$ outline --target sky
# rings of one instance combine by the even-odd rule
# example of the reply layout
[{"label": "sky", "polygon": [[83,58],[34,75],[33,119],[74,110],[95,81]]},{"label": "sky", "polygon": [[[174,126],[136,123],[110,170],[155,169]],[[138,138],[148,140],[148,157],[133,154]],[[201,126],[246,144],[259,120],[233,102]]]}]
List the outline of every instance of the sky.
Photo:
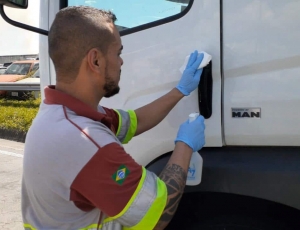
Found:
[{"label": "sky", "polygon": [[119,0],[69,0],[69,5],[86,5],[107,10],[111,10],[116,14],[117,18],[116,24],[125,27],[130,28],[151,22],[171,16],[177,14],[181,12],[181,6],[186,4],[178,3],[162,0],[126,0],[121,1]]},{"label": "sky", "polygon": [[[29,31],[13,26],[9,24],[0,16],[0,56],[15,55],[38,54],[39,50],[39,34]],[[4,10],[8,16],[10,18],[15,21],[21,22],[32,26],[39,27],[39,14],[40,0],[30,0],[29,3],[28,8],[24,10],[6,7],[4,5]]]}]

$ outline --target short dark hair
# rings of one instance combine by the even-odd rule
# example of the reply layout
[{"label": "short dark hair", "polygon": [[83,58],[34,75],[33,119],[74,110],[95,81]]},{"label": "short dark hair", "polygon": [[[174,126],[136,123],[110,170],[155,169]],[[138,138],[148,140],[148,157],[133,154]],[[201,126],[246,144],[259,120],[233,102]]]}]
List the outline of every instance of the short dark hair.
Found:
[{"label": "short dark hair", "polygon": [[63,9],[58,12],[51,26],[48,36],[49,54],[54,64],[57,75],[57,81],[73,81],[77,76],[82,61],[90,49],[95,48],[99,48],[100,51],[106,54],[109,46],[115,38],[108,28],[107,23],[114,23],[116,21],[116,17],[112,12],[98,9],[86,6],[71,6]]}]

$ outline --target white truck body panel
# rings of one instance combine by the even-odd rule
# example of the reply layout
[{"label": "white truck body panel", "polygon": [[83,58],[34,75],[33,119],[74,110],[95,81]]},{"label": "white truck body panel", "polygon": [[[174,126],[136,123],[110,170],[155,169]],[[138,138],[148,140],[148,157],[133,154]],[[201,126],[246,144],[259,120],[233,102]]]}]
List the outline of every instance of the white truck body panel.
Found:
[{"label": "white truck body panel", "polygon": [[[213,113],[211,117],[206,120],[206,146],[222,146],[221,121],[221,85],[220,62],[220,32],[219,1],[214,1],[207,0],[203,1],[195,1],[191,10],[182,18],[169,23],[148,29],[121,37],[124,48],[122,56],[124,63],[122,67],[122,71],[120,84],[121,90],[119,94],[111,98],[102,100],[101,105],[111,108],[134,109],[151,102],[174,88],[180,79],[181,75],[179,69],[184,62],[185,57],[196,49],[205,51],[212,55],[213,59]],[[174,109],[157,127],[135,138],[128,144],[124,146],[127,152],[133,156],[135,160],[141,164],[145,165],[161,155],[174,150],[174,141],[180,124],[188,119],[190,113],[199,111],[197,93],[196,91],[189,96],[180,101]],[[48,26],[52,24],[54,14],[59,10],[59,4],[55,1],[48,1],[49,7],[46,3],[40,6],[49,8],[49,21]],[[41,38],[40,52],[45,61],[47,41]],[[55,76],[53,67],[50,68],[51,84],[55,84]],[[41,80],[43,87],[50,83],[47,77],[43,77]],[[41,27],[47,26],[47,22],[42,20],[44,23]],[[40,11],[42,12],[47,10],[44,8]],[[44,68],[41,62],[41,68]]]},{"label": "white truck body panel", "polygon": [[[220,1],[203,0],[194,2],[189,12],[181,18],[168,23],[126,35],[121,37],[124,48],[122,56],[124,60],[120,84],[121,90],[119,94],[112,98],[102,100],[101,104],[110,108],[135,109],[153,101],[175,87],[181,76],[179,69],[183,63],[186,56],[195,49],[203,50],[212,55],[213,71],[213,103],[212,116],[206,120],[206,147],[219,147],[223,145],[238,146],[299,146],[300,132],[300,121],[298,117],[300,105],[300,79],[299,75],[300,65],[300,47],[297,43],[300,39],[300,26],[299,1],[262,0],[237,2],[232,0],[223,1],[223,48],[220,44]],[[199,111],[197,94],[195,90],[190,96],[183,99],[157,127],[133,139],[125,148],[139,163],[145,165],[165,153],[174,150],[174,141],[179,125],[187,119],[189,113]],[[48,56],[47,43],[47,37],[41,35],[40,41],[41,75],[41,88],[49,84],[55,84],[55,72],[51,61]],[[59,9],[59,1],[48,1],[41,2],[41,22],[41,28],[49,29],[56,13]],[[261,108],[261,118],[232,118],[232,108]],[[223,80],[221,76],[221,52],[223,50]],[[103,3],[106,9],[112,2]],[[128,26],[134,22],[127,21]]]},{"label": "white truck body panel", "polygon": [[[227,145],[254,146],[300,146],[300,133],[300,48],[299,44],[300,38],[300,1],[294,0],[285,1],[279,0],[249,0],[245,1],[225,0],[224,5],[223,17],[224,29],[224,125],[225,141]],[[261,108],[261,118],[232,118],[231,108]]]}]

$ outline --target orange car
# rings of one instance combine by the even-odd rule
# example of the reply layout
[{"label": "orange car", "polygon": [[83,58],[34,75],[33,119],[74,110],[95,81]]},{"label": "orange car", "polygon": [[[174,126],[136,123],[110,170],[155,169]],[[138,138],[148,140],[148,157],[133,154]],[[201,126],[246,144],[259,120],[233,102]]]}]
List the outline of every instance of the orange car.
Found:
[{"label": "orange car", "polygon": [[[25,77],[29,72],[37,70],[39,67],[39,60],[25,60],[23,61],[17,61],[12,63],[6,70],[4,74],[0,75],[0,82],[15,82]],[[0,95],[2,95],[6,94],[6,91],[0,91]]]}]

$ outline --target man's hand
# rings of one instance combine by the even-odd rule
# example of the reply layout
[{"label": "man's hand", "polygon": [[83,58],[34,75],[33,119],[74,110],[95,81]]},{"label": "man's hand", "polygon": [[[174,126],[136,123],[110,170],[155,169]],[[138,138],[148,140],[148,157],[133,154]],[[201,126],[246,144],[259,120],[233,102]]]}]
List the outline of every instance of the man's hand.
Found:
[{"label": "man's hand", "polygon": [[204,56],[203,54],[200,54],[198,58],[198,51],[195,51],[195,52],[191,54],[187,65],[186,68],[183,73],[182,77],[180,81],[176,87],[183,95],[187,96],[198,87],[200,81],[200,77],[202,73],[203,69],[202,68],[198,70],[198,68],[202,61]]},{"label": "man's hand", "polygon": [[198,116],[196,120],[189,124],[189,120],[188,120],[182,124],[181,125],[178,131],[177,138],[176,136],[175,143],[179,141],[183,142],[189,146],[193,151],[194,152],[199,151],[205,144],[205,137],[204,132],[205,128],[204,119],[202,115]]},{"label": "man's hand", "polygon": [[185,188],[189,165],[191,157],[193,151],[198,151],[204,146],[205,142],[204,130],[205,130],[204,118],[200,115],[196,120],[191,123],[187,121],[180,126],[176,140],[175,139],[176,144],[173,153],[166,166],[160,175],[161,180],[165,182],[168,192],[168,198],[166,206],[163,213],[160,218],[154,230],[160,230],[164,229],[169,223],[173,217],[176,211],[180,201]]},{"label": "man's hand", "polygon": [[134,136],[136,136],[152,128],[161,122],[167,115],[176,104],[185,96],[190,94],[194,90],[198,87],[203,69],[197,69],[201,63],[203,59],[204,55],[202,54],[198,56],[198,51],[195,51],[190,57],[187,65],[184,71],[181,79],[178,85],[167,94],[148,104],[142,107],[135,110],[138,122],[137,123],[137,130]]}]

